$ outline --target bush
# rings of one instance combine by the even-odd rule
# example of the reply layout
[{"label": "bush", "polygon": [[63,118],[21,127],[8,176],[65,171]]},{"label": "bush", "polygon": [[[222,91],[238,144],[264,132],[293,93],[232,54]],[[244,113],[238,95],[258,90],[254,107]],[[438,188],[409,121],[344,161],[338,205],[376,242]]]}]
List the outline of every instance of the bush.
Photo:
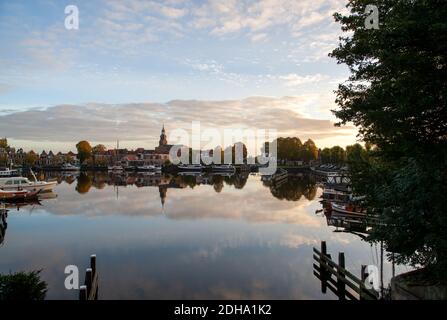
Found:
[{"label": "bush", "polygon": [[40,280],[40,274],[41,270],[36,271],[26,272],[20,272],[12,274],[6,275],[0,275],[0,301],[9,300],[44,300],[46,295],[47,289],[47,282]]}]

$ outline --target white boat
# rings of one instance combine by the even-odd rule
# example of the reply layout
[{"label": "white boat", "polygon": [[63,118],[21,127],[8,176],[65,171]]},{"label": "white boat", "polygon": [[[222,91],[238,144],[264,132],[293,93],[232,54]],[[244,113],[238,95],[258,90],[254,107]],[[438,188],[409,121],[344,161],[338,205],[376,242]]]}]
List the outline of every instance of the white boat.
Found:
[{"label": "white boat", "polygon": [[122,166],[120,165],[117,165],[113,166],[109,166],[108,169],[110,171],[122,171],[124,170]]},{"label": "white boat", "polygon": [[25,177],[10,177],[8,178],[0,178],[0,189],[7,190],[31,190],[46,191],[50,191],[57,185],[57,181],[31,181]]},{"label": "white boat", "polygon": [[152,165],[145,165],[141,166],[137,166],[137,171],[146,171],[155,172],[159,172],[161,171],[161,167],[156,166]]},{"label": "white boat", "polygon": [[80,168],[69,163],[65,163],[61,166],[61,170],[64,171],[79,171],[80,169]]},{"label": "white boat", "polygon": [[202,165],[198,164],[182,164],[177,166],[180,171],[202,171],[203,168]]},{"label": "white boat", "polygon": [[18,170],[6,168],[2,169],[0,169],[0,177],[11,177],[18,176]]},{"label": "white boat", "polygon": [[329,203],[332,210],[340,214],[357,217],[362,217],[366,216],[366,210],[360,207],[353,205],[348,204],[346,205],[333,203]]},{"label": "white boat", "polygon": [[230,172],[234,173],[236,169],[235,168],[233,165],[229,164],[223,164],[219,165],[212,165],[211,168],[213,172]]}]

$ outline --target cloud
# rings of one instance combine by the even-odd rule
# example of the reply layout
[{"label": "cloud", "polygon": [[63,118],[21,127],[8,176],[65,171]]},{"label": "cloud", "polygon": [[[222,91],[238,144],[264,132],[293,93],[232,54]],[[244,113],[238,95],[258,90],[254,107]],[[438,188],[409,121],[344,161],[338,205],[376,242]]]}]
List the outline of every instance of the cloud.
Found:
[{"label": "cloud", "polygon": [[311,138],[315,140],[331,137],[349,136],[354,137],[355,131],[351,127],[336,128],[330,120],[314,119],[306,117],[297,111],[301,105],[307,103],[306,97],[293,96],[280,98],[270,97],[251,97],[239,100],[208,101],[204,100],[175,100],[164,103],[143,103],[111,104],[93,103],[82,105],[59,105],[43,109],[33,109],[0,116],[0,136],[6,136],[17,140],[61,142],[74,143],[82,139],[93,141],[112,142],[119,138],[122,141],[133,141],[147,147],[155,145],[163,122],[169,130],[182,128],[187,130],[191,128],[191,121],[200,121],[202,128],[215,128],[219,129],[230,128],[277,129],[279,135],[295,135],[304,139]]},{"label": "cloud", "polygon": [[321,81],[326,80],[329,78],[327,75],[318,74],[312,75],[301,76],[297,74],[287,74],[289,75],[279,77],[283,80],[285,80],[285,85],[291,87],[297,86],[305,84],[316,83]]},{"label": "cloud", "polygon": [[194,7],[191,11],[194,18],[193,25],[198,28],[211,28],[211,34],[220,36],[245,30],[252,33],[277,27],[283,27],[292,34],[298,34],[302,29],[311,27],[325,22],[330,23],[334,12],[344,7],[344,0],[328,0],[303,1],[285,0],[261,0],[256,2],[231,0],[223,2],[218,0],[209,0],[200,6]]}]

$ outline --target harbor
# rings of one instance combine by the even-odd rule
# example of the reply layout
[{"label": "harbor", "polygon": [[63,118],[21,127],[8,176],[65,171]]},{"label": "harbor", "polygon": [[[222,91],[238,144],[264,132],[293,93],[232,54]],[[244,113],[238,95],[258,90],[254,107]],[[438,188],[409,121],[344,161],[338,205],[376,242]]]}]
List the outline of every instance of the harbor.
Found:
[{"label": "harbor", "polygon": [[[324,189],[318,177],[309,173],[291,174],[267,181],[256,173],[200,173],[192,175],[178,175],[129,172],[48,172],[35,173],[45,180],[58,182],[48,199],[4,205],[6,227],[3,233],[3,242],[0,248],[2,256],[0,271],[42,269],[42,277],[49,284],[48,299],[79,299],[80,292],[67,290],[63,286],[63,272],[54,274],[53,270],[63,270],[65,265],[74,264],[87,269],[86,260],[93,253],[98,256],[99,288],[99,299],[205,298],[278,299],[338,299],[337,295],[328,291],[322,294],[320,280],[313,276],[313,249],[325,238],[332,251],[346,252],[346,266],[353,274],[360,275],[362,264],[378,264],[376,247],[365,242],[354,232],[339,232],[340,228],[330,224],[324,214],[316,214],[322,207],[321,201]],[[386,288],[393,274],[393,266],[384,260],[384,287]],[[395,265],[394,274],[410,269]]]}]

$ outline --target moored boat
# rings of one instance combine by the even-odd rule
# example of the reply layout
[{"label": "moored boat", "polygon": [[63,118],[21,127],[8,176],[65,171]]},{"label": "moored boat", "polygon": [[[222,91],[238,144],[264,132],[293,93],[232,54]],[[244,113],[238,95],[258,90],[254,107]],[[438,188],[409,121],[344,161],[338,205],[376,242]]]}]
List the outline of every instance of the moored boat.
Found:
[{"label": "moored boat", "polygon": [[330,203],[330,208],[334,211],[341,214],[345,214],[351,216],[363,217],[366,216],[366,210],[358,206],[351,204],[344,204]]},{"label": "moored boat", "polygon": [[202,165],[198,164],[182,164],[177,166],[180,171],[202,171],[203,167]]},{"label": "moored boat", "polygon": [[109,166],[108,169],[110,171],[124,171],[123,167],[120,165],[115,165],[113,166]]},{"label": "moored boat", "polygon": [[19,175],[19,174],[18,170],[7,168],[1,168],[0,171],[0,177],[14,177]]},{"label": "moored boat", "polygon": [[0,178],[0,189],[7,190],[22,190],[35,191],[33,190],[42,191],[50,191],[57,185],[57,181],[39,181],[38,182],[36,178],[34,182],[25,177],[12,177],[8,178]]},{"label": "moored boat", "polygon": [[233,165],[229,164],[222,164],[220,165],[213,165],[211,166],[211,170],[214,172],[230,172],[234,173],[235,171],[235,167]]},{"label": "moored boat", "polygon": [[322,198],[325,200],[333,202],[340,202],[344,203],[350,201],[351,197],[351,193],[335,189],[336,188],[331,188],[325,187],[323,191]]},{"label": "moored boat", "polygon": [[144,165],[140,166],[137,166],[137,171],[144,171],[155,172],[159,172],[161,171],[161,167],[156,166],[152,165]]},{"label": "moored boat", "polygon": [[80,169],[80,168],[76,166],[69,163],[65,163],[61,166],[61,170],[64,171],[79,171]]},{"label": "moored boat", "polygon": [[30,200],[32,199],[36,199],[38,195],[40,192],[40,190],[36,190],[32,191],[28,190],[0,190],[0,199],[4,201],[24,200],[26,199]]}]

